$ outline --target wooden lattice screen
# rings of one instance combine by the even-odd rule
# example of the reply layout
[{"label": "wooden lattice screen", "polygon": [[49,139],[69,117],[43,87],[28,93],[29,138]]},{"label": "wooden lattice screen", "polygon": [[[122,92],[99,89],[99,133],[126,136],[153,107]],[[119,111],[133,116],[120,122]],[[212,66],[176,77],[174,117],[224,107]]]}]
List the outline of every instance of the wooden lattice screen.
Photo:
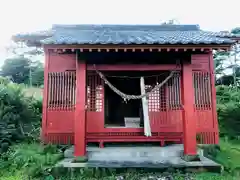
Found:
[{"label": "wooden lattice screen", "polygon": [[210,76],[209,72],[193,72],[194,89],[195,99],[195,108],[198,110],[207,110],[211,109],[211,89],[210,80]]},{"label": "wooden lattice screen", "polygon": [[76,96],[76,72],[74,71],[67,71],[63,72],[54,72],[48,73],[48,109],[57,110],[71,110],[75,108]]},{"label": "wooden lattice screen", "polygon": [[98,75],[94,72],[88,72],[87,81],[87,109],[88,111],[97,112],[102,112],[103,108],[103,84],[104,84],[102,80],[99,75]]},{"label": "wooden lattice screen", "polygon": [[199,143],[204,144],[214,144],[219,141],[218,140],[218,129],[216,128],[212,110],[211,91],[211,85],[210,74],[209,72],[201,71],[194,71],[193,74],[194,92],[195,100],[194,104],[195,110],[195,115],[197,122],[198,135],[198,139]]},{"label": "wooden lattice screen", "polygon": [[180,110],[182,108],[181,93],[181,76],[180,72],[176,72],[171,79],[167,82],[166,87],[167,85],[167,105],[169,110]]},{"label": "wooden lattice screen", "polygon": [[[150,94],[148,101],[149,107],[149,111],[152,112],[156,112],[170,110],[176,110],[181,108],[181,81],[180,72],[176,72],[173,77],[164,85],[161,88]],[[157,81],[157,83],[161,83],[164,79],[161,77],[155,77],[155,85]],[[149,91],[155,86],[147,84],[146,87],[147,91]],[[148,80],[145,82],[149,82],[149,78]]]}]

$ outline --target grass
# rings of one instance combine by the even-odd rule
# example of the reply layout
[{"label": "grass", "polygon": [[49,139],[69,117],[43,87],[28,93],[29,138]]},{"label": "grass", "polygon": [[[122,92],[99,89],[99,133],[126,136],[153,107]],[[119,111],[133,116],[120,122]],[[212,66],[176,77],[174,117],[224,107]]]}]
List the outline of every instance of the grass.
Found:
[{"label": "grass", "polygon": [[230,172],[237,171],[239,171],[240,169],[240,141],[225,141],[221,139],[220,142],[220,152],[219,150],[214,158],[215,161],[223,165],[225,169],[226,170]]},{"label": "grass", "polygon": [[43,94],[43,88],[35,87],[29,87],[25,86],[24,85],[23,90],[26,96],[31,97],[33,97],[37,99],[41,99]]},{"label": "grass", "polygon": [[[240,143],[237,141],[228,141],[228,142],[221,140],[220,142],[221,150],[216,154],[215,158],[217,162],[221,163],[225,167],[227,171],[222,174],[208,173],[208,172],[193,174],[186,174],[178,172],[172,171],[161,173],[163,172],[149,172],[145,170],[126,169],[120,172],[119,170],[115,169],[101,169],[97,168],[81,169],[65,169],[61,172],[61,168],[56,170],[52,170],[52,168],[57,161],[62,157],[62,153],[60,153],[56,147],[51,145],[44,146],[40,144],[35,143],[29,144],[24,143],[22,144],[12,146],[10,150],[2,159],[6,156],[9,158],[3,162],[3,159],[0,163],[1,169],[0,176],[0,180],[25,180],[29,179],[29,176],[39,180],[44,179],[42,180],[79,180],[83,179],[88,180],[114,180],[122,177],[127,180],[135,180],[146,179],[150,177],[159,177],[169,175],[175,180],[184,180],[186,176],[190,176],[194,179],[199,180],[236,180],[240,179],[240,175],[231,172],[236,172],[240,166]],[[52,176],[58,177],[56,179]]]},{"label": "grass", "polygon": [[40,144],[34,143],[30,144],[24,143],[23,144],[13,145],[7,153],[2,155],[0,161],[1,168],[0,177],[5,180],[8,178],[9,179],[21,179],[25,180],[24,176],[33,177],[38,177],[43,175],[47,173],[56,163],[56,162],[62,158],[62,153],[58,151],[58,149],[54,146],[50,145],[44,146]]},{"label": "grass", "polygon": [[199,173],[201,174],[197,174],[195,178],[197,179],[195,180],[239,180],[239,176],[238,178],[237,176],[226,173],[219,175],[221,174],[213,173]]}]

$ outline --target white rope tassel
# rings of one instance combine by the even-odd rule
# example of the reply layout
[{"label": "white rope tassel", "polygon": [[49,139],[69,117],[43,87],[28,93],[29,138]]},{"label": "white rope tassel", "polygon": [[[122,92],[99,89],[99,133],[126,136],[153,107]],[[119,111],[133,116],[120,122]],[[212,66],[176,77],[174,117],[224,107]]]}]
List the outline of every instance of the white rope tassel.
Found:
[{"label": "white rope tassel", "polygon": [[[143,110],[144,126],[144,132],[145,136],[151,136],[151,130],[149,117],[148,106],[148,101],[145,95],[143,98],[142,96],[142,104]],[[146,94],[145,89],[145,84],[143,76],[142,78],[141,76],[140,81],[141,95]]]}]

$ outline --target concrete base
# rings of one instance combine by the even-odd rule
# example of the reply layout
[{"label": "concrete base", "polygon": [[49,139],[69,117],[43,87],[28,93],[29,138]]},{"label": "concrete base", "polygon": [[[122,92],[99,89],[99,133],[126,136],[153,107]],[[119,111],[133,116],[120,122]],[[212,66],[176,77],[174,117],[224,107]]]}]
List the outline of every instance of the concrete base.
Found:
[{"label": "concrete base", "polygon": [[200,161],[187,162],[182,159],[181,156],[183,152],[183,145],[170,145],[172,146],[160,147],[108,147],[104,148],[90,147],[87,148],[88,162],[82,163],[74,163],[74,155],[73,157],[74,146],[66,150],[64,154],[65,155],[65,159],[58,163],[57,166],[64,167],[86,167],[119,168],[166,168],[173,167],[177,168],[192,167],[221,167],[220,165],[209,159],[203,156],[202,150],[198,150]]}]

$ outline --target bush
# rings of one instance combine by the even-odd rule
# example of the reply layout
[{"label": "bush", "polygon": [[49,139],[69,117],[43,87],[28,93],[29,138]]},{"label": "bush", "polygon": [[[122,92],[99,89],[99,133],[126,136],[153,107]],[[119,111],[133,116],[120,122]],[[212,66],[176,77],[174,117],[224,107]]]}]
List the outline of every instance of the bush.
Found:
[{"label": "bush", "polygon": [[240,136],[240,130],[239,132],[240,126],[240,90],[237,88],[235,88],[227,86],[217,86],[217,108],[218,116],[220,131],[220,135],[223,136],[227,136],[231,138],[235,138]]},{"label": "bush", "polygon": [[[43,146],[37,143],[27,144],[28,143],[24,143],[12,146],[11,146],[7,153],[4,154],[0,160],[0,168],[13,173],[17,172],[21,170],[24,173],[22,174],[26,174],[30,177],[42,176],[49,173],[47,172],[51,171],[51,169],[56,163],[59,160],[63,157],[63,153],[58,150],[56,146],[50,145]],[[7,172],[2,172],[2,173],[6,173]]]},{"label": "bush", "polygon": [[41,113],[42,108],[41,105],[41,101],[35,99],[31,97],[25,97],[23,92],[21,86],[13,83],[0,83],[0,153],[5,152],[8,148],[8,146],[16,142],[24,141],[32,130],[40,127]]}]

